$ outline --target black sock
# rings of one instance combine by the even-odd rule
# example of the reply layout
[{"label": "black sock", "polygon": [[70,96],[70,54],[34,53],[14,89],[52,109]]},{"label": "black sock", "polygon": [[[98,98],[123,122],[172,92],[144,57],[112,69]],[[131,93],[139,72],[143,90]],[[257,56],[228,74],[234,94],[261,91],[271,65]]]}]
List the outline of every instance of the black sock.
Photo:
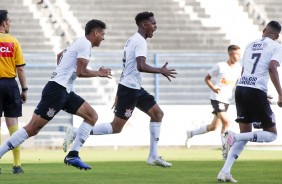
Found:
[{"label": "black sock", "polygon": [[67,156],[68,157],[78,157],[78,151],[70,151]]}]

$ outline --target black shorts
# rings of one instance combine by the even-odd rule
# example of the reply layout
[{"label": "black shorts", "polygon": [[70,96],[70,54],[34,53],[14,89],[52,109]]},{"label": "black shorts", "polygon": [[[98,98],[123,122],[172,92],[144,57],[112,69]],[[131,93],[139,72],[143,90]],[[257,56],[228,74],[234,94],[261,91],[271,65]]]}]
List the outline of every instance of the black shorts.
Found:
[{"label": "black shorts", "polygon": [[211,98],[211,104],[213,108],[214,109],[212,113],[216,115],[217,115],[218,112],[226,112],[228,110],[229,104],[217,101],[218,100],[212,100]]},{"label": "black shorts", "polygon": [[135,89],[129,88],[119,83],[118,87],[117,96],[118,98],[117,103],[115,107],[115,115],[120,118],[127,120],[130,118],[133,112],[135,107],[146,113],[149,109],[151,109],[156,103],[155,98],[142,88],[140,89]]},{"label": "black shorts", "polygon": [[258,122],[260,123],[255,123],[255,128],[270,128],[274,126],[276,121],[275,116],[271,108],[267,98],[267,94],[261,90],[253,88],[238,86],[237,85],[235,92],[235,98],[237,113],[237,117],[236,122],[243,123],[249,123]]},{"label": "black shorts", "polygon": [[16,78],[1,78],[0,81],[0,116],[1,118],[4,111],[4,117],[10,117],[15,118],[13,117],[18,117],[22,116],[22,102],[18,85],[15,79]]},{"label": "black shorts", "polygon": [[35,110],[34,113],[41,116],[42,118],[50,121],[60,110],[63,110],[69,113],[74,114],[75,114],[80,107],[85,101],[85,100],[73,92],[67,93],[66,88],[53,81],[49,81],[44,88],[42,92],[42,95],[41,100]]}]

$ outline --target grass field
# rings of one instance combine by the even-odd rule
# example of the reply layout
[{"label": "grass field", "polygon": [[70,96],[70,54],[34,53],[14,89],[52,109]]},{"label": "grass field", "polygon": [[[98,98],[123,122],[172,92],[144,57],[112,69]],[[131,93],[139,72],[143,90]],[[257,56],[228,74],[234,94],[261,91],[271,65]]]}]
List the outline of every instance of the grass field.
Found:
[{"label": "grass field", "polygon": [[[104,184],[184,184],[189,183],[193,184],[212,183],[217,183],[216,177],[224,162],[221,159],[221,150],[213,148],[196,148],[188,149],[182,148],[168,147],[159,149],[159,154],[165,156],[166,160],[171,161],[173,165],[171,168],[164,168],[147,166],[145,162],[148,152],[148,148],[121,148],[117,150],[109,148],[84,148],[79,152],[82,159],[92,166],[92,170],[89,171],[79,170],[73,167],[64,165],[63,161],[65,154],[62,150],[38,149],[22,149],[22,162],[25,173],[22,175],[15,175],[11,174],[11,163],[12,155],[9,151],[0,161],[0,165],[2,172],[0,176],[0,184],[7,184],[13,183],[24,184]],[[282,150],[252,150],[248,149],[243,151],[240,158],[236,162],[232,170],[233,177],[241,183],[267,184],[272,183],[282,183]]]}]

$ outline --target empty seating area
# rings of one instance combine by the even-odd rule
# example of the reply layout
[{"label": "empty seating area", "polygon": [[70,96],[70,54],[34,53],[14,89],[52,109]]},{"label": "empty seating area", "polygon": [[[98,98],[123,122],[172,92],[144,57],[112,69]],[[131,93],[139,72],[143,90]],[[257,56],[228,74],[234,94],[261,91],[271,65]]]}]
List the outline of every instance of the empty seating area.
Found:
[{"label": "empty seating area", "polygon": [[3,9],[7,9],[9,13],[10,17],[12,21],[10,29],[10,34],[14,36],[18,39],[21,44],[24,53],[25,52],[48,52],[52,51],[52,46],[49,39],[44,36],[44,35],[38,19],[34,19],[33,16],[32,12],[30,12],[27,6],[24,6],[22,1],[12,0],[1,0],[0,5],[2,10]]},{"label": "empty seating area", "polygon": [[[119,1],[113,0],[106,1],[100,0],[84,0],[80,1],[72,0],[66,0],[70,5],[70,9],[78,19],[83,28],[88,20],[93,19],[99,19],[104,21],[107,25],[105,40],[101,46],[103,50],[122,50],[126,40],[138,30],[134,19],[137,13],[143,11],[150,11],[154,12],[158,28],[154,35],[154,39],[148,39],[148,46],[150,50],[159,51],[183,51],[192,50],[197,51],[201,50],[216,51],[225,51],[225,45],[229,45],[229,41],[224,39],[224,34],[220,32],[220,27],[204,27],[200,21],[195,21],[190,19],[189,15],[184,13],[184,9],[179,6],[177,2],[170,0],[160,0],[150,1],[152,0],[139,1],[138,4],[134,1],[130,0],[123,0]],[[199,7],[197,10],[200,15],[204,16],[204,14]],[[199,5],[196,1],[192,4],[192,0],[188,0],[191,5]]]},{"label": "empty seating area", "polygon": [[263,13],[265,13],[268,19],[271,20],[275,20],[282,24],[282,1],[278,0],[269,0],[265,1],[261,0],[253,0],[253,1]]}]

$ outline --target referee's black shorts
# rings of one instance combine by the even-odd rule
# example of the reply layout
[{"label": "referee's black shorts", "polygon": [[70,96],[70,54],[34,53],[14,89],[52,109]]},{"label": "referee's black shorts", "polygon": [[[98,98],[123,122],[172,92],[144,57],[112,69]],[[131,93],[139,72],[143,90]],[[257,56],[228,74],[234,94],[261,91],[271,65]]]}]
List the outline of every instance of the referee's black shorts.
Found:
[{"label": "referee's black shorts", "polygon": [[2,117],[4,111],[4,117],[18,117],[22,116],[22,102],[18,85],[15,79],[16,78],[0,78],[0,117]]}]

